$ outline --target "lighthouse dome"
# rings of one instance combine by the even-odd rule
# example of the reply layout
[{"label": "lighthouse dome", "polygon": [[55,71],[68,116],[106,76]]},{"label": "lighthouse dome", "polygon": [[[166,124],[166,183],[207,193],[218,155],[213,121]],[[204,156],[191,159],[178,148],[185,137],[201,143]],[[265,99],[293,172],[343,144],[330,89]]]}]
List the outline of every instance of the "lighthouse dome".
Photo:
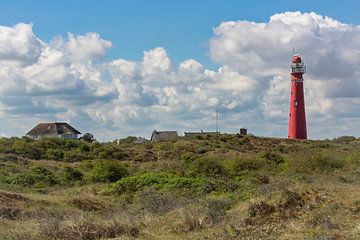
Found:
[{"label": "lighthouse dome", "polygon": [[292,62],[295,63],[301,63],[302,61],[299,55],[294,55],[292,59]]}]

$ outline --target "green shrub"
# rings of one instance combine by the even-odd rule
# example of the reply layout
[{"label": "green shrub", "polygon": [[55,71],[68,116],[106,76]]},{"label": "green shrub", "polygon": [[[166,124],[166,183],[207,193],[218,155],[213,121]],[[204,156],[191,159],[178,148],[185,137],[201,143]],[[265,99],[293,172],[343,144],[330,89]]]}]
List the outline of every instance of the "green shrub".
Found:
[{"label": "green shrub", "polygon": [[207,176],[213,176],[227,175],[227,173],[224,167],[220,162],[221,161],[214,158],[204,157],[205,158],[196,159],[192,161],[187,163],[188,173],[189,175],[194,176],[198,175]]},{"label": "green shrub", "polygon": [[66,151],[63,156],[63,160],[67,162],[76,162],[81,161],[86,159],[86,154],[83,153],[78,151],[79,150],[68,150],[70,151]]},{"label": "green shrub", "polygon": [[199,159],[198,155],[194,153],[190,152],[185,152],[185,153],[181,155],[181,159],[187,164],[192,164],[190,163],[196,160]]},{"label": "green shrub", "polygon": [[271,163],[280,164],[284,163],[284,160],[282,156],[277,153],[271,152],[266,152],[263,156],[264,159]]},{"label": "green shrub", "polygon": [[128,156],[121,148],[110,144],[106,144],[108,145],[103,145],[94,149],[93,153],[94,157],[98,159],[113,160],[122,160]]},{"label": "green shrub", "polygon": [[58,149],[47,149],[45,154],[45,158],[51,160],[58,160],[56,161],[62,160],[64,156],[64,152],[62,150]]},{"label": "green shrub", "polygon": [[116,182],[113,186],[117,193],[134,192],[148,188],[153,188],[157,190],[170,190],[191,189],[195,189],[200,187],[204,183],[204,179],[200,178],[188,177],[180,177],[176,175],[168,173],[159,173],[150,172],[139,175],[128,177],[122,179]]},{"label": "green shrub", "polygon": [[54,174],[48,169],[42,166],[36,166],[31,168],[28,172],[24,173],[15,174],[9,177],[8,180],[9,183],[22,186],[31,186],[35,185],[50,186],[55,185],[57,182]]},{"label": "green shrub", "polygon": [[40,159],[42,158],[44,153],[43,150],[34,145],[30,140],[26,139],[17,139],[19,140],[15,140],[12,146],[11,151],[12,152],[20,155],[20,156],[32,159]]},{"label": "green shrub", "polygon": [[83,173],[80,171],[71,167],[67,166],[63,168],[62,177],[65,181],[71,182],[69,181],[81,181],[83,178]]},{"label": "green shrub", "polygon": [[264,168],[267,164],[266,160],[257,158],[238,158],[234,160],[231,167],[231,171],[232,175],[238,176],[252,172],[258,171],[259,169]]},{"label": "green shrub", "polygon": [[238,186],[237,186],[236,182],[231,180],[232,179],[228,179],[218,178],[220,179],[213,178],[209,178],[205,180],[203,185],[201,187],[201,192],[205,193],[218,192],[223,193],[228,192],[232,192],[236,190]]},{"label": "green shrub", "polygon": [[342,137],[335,138],[334,137],[333,142],[340,143],[349,143],[356,140],[356,137],[352,136],[340,136]]},{"label": "green shrub", "polygon": [[137,139],[137,137],[133,136],[129,136],[123,139],[119,139],[119,143],[122,144],[130,144],[136,141]]},{"label": "green shrub", "polygon": [[34,178],[35,182],[39,182],[44,183],[51,186],[57,183],[55,176],[52,171],[42,166],[35,166],[30,169],[30,173],[29,174]]},{"label": "green shrub", "polygon": [[126,167],[122,164],[117,162],[109,161],[100,161],[96,162],[93,168],[91,173],[91,177],[92,181],[97,182],[114,182],[128,175],[128,171]]},{"label": "green shrub", "polygon": [[15,174],[10,177],[9,176],[6,180],[7,183],[21,186],[26,187],[27,187],[31,186],[35,184],[35,180],[33,176],[29,174],[22,173],[20,174]]},{"label": "green shrub", "polygon": [[317,154],[312,156],[310,155],[300,155],[300,154],[292,157],[287,160],[284,167],[285,172],[292,174],[309,174],[324,173],[343,168],[346,163],[346,159],[337,158],[336,156],[332,155]]}]

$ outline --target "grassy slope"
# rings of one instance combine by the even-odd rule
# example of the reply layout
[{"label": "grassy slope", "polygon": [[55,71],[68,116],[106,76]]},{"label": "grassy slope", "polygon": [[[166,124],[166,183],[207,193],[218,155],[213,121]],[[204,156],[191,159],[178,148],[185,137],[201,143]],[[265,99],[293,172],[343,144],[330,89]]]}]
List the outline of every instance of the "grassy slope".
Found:
[{"label": "grassy slope", "polygon": [[[152,143],[137,145],[124,142],[120,147],[127,155],[121,160],[112,160],[126,165],[129,175],[114,183],[96,183],[92,181],[93,167],[99,159],[86,160],[71,162],[27,159],[16,154],[7,152],[0,155],[0,173],[7,178],[0,179],[0,239],[93,239],[106,238],[129,239],[137,238],[142,239],[360,239],[360,233],[360,181],[360,139],[344,138],[331,141],[294,141],[279,139],[224,135],[219,137],[196,139],[180,139],[174,142]],[[34,166],[43,166],[51,172],[55,182],[50,184],[47,178],[29,185],[7,180],[20,173],[26,176]],[[82,172],[84,176],[82,181],[63,181],[63,168],[69,166]]]}]

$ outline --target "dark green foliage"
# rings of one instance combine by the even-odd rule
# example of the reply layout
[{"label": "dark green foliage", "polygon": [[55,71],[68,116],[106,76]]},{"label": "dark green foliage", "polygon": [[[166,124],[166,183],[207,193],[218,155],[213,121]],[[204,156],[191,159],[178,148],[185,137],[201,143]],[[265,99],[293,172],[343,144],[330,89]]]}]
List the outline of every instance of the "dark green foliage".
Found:
[{"label": "dark green foliage", "polygon": [[128,175],[128,171],[126,167],[122,164],[117,162],[111,161],[99,161],[97,162],[96,162],[92,170],[91,175],[91,180],[95,182],[114,182]]},{"label": "dark green foliage", "polygon": [[137,137],[133,136],[128,136],[127,138],[121,139],[119,140],[119,144],[130,144],[137,140]]},{"label": "dark green foliage", "polygon": [[95,139],[93,134],[89,133],[85,133],[81,139],[82,140],[86,142],[91,143],[97,140]]},{"label": "dark green foliage", "polygon": [[187,162],[189,175],[194,176],[198,175],[207,176],[214,176],[227,175],[227,173],[224,167],[219,160],[213,159],[215,158],[203,157],[205,158],[196,159]]},{"label": "dark green foliage", "polygon": [[197,154],[191,152],[187,152],[183,154],[182,154],[181,158],[184,162],[185,160],[185,163],[189,164],[194,161],[198,159],[199,158]]},{"label": "dark green foliage", "polygon": [[56,149],[47,149],[44,157],[47,159],[52,160],[58,160],[58,161],[63,159],[64,155],[64,152],[62,150]]},{"label": "dark green foliage", "polygon": [[38,160],[39,159],[45,159],[59,161],[73,162],[82,161],[88,159],[120,160],[124,159],[128,156],[123,149],[112,144],[89,143],[84,141],[63,139],[59,138],[44,138],[36,141],[25,137],[23,138],[0,139],[0,153],[13,153],[25,158]]},{"label": "dark green foliage", "polygon": [[257,158],[237,158],[239,159],[235,159],[231,168],[232,174],[236,176],[237,175],[242,175],[251,172],[253,172],[265,167],[267,165],[266,160]]},{"label": "dark green foliage", "polygon": [[307,174],[324,173],[338,169],[340,169],[344,167],[346,163],[346,158],[339,158],[333,155],[317,154],[312,156],[306,155],[298,155],[287,160],[285,164],[285,171],[292,174]]},{"label": "dark green foliage", "polygon": [[27,139],[28,138],[25,138],[21,139],[16,139],[13,143],[11,149],[10,149],[6,152],[11,152],[20,155],[20,156],[32,159],[40,159],[43,157],[44,153],[44,151],[43,151],[32,144],[31,145],[31,140]]},{"label": "dark green foliage", "polygon": [[99,159],[116,160],[122,160],[128,156],[121,148],[111,144],[107,144],[106,146],[105,144],[97,148],[95,148],[92,154],[97,158]]},{"label": "dark green foliage", "polygon": [[285,163],[284,162],[284,160],[282,156],[277,153],[273,152],[266,152],[263,156],[266,160],[272,163],[279,164]]},{"label": "dark green foliage", "polygon": [[54,185],[58,182],[57,181],[54,174],[48,169],[42,166],[36,166],[31,168],[29,172],[12,175],[12,176],[8,178],[8,182],[12,184],[23,186],[31,186],[35,185],[50,186]]},{"label": "dark green foliage", "polygon": [[83,178],[83,173],[80,171],[74,168],[67,166],[63,168],[62,177],[65,181],[71,182],[72,181],[81,181]]},{"label": "dark green foliage", "polygon": [[53,173],[53,172],[46,168],[42,166],[35,166],[30,169],[30,175],[34,178],[35,182],[40,182],[50,186],[56,184],[57,182]]},{"label": "dark green foliage", "polygon": [[168,173],[159,173],[149,172],[143,174],[124,178],[116,182],[113,186],[116,193],[134,192],[148,188],[153,188],[157,190],[165,190],[186,189],[195,189],[200,187],[204,183],[204,179],[200,178],[186,177],[180,177],[176,175]]},{"label": "dark green foliage", "polygon": [[353,136],[340,136],[342,137],[335,138],[334,137],[333,142],[340,143],[349,143],[356,140],[357,139]]},{"label": "dark green foliage", "polygon": [[238,185],[232,179],[226,178],[209,178],[205,180],[203,185],[201,187],[201,192],[205,193],[206,194],[213,192],[225,193],[226,192],[231,192],[235,191],[238,187]]},{"label": "dark green foliage", "polygon": [[76,162],[85,160],[87,157],[88,156],[84,153],[78,150],[68,150],[70,151],[66,151],[63,155],[63,160],[67,162]]}]

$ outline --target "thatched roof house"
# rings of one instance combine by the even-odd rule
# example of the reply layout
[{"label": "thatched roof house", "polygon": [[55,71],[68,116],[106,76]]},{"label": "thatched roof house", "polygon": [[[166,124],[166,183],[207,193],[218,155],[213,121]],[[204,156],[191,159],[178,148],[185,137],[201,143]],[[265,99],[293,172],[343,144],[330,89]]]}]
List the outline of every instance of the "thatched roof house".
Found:
[{"label": "thatched roof house", "polygon": [[82,133],[77,130],[71,126],[67,123],[63,122],[54,122],[50,123],[41,123],[39,124],[27,133],[26,136],[36,140],[36,139],[40,139],[44,137],[56,137],[68,139],[78,139],[78,134]]},{"label": "thatched roof house", "polygon": [[154,130],[151,137],[151,141],[168,141],[175,140],[178,136],[178,135],[177,131],[158,131]]}]

